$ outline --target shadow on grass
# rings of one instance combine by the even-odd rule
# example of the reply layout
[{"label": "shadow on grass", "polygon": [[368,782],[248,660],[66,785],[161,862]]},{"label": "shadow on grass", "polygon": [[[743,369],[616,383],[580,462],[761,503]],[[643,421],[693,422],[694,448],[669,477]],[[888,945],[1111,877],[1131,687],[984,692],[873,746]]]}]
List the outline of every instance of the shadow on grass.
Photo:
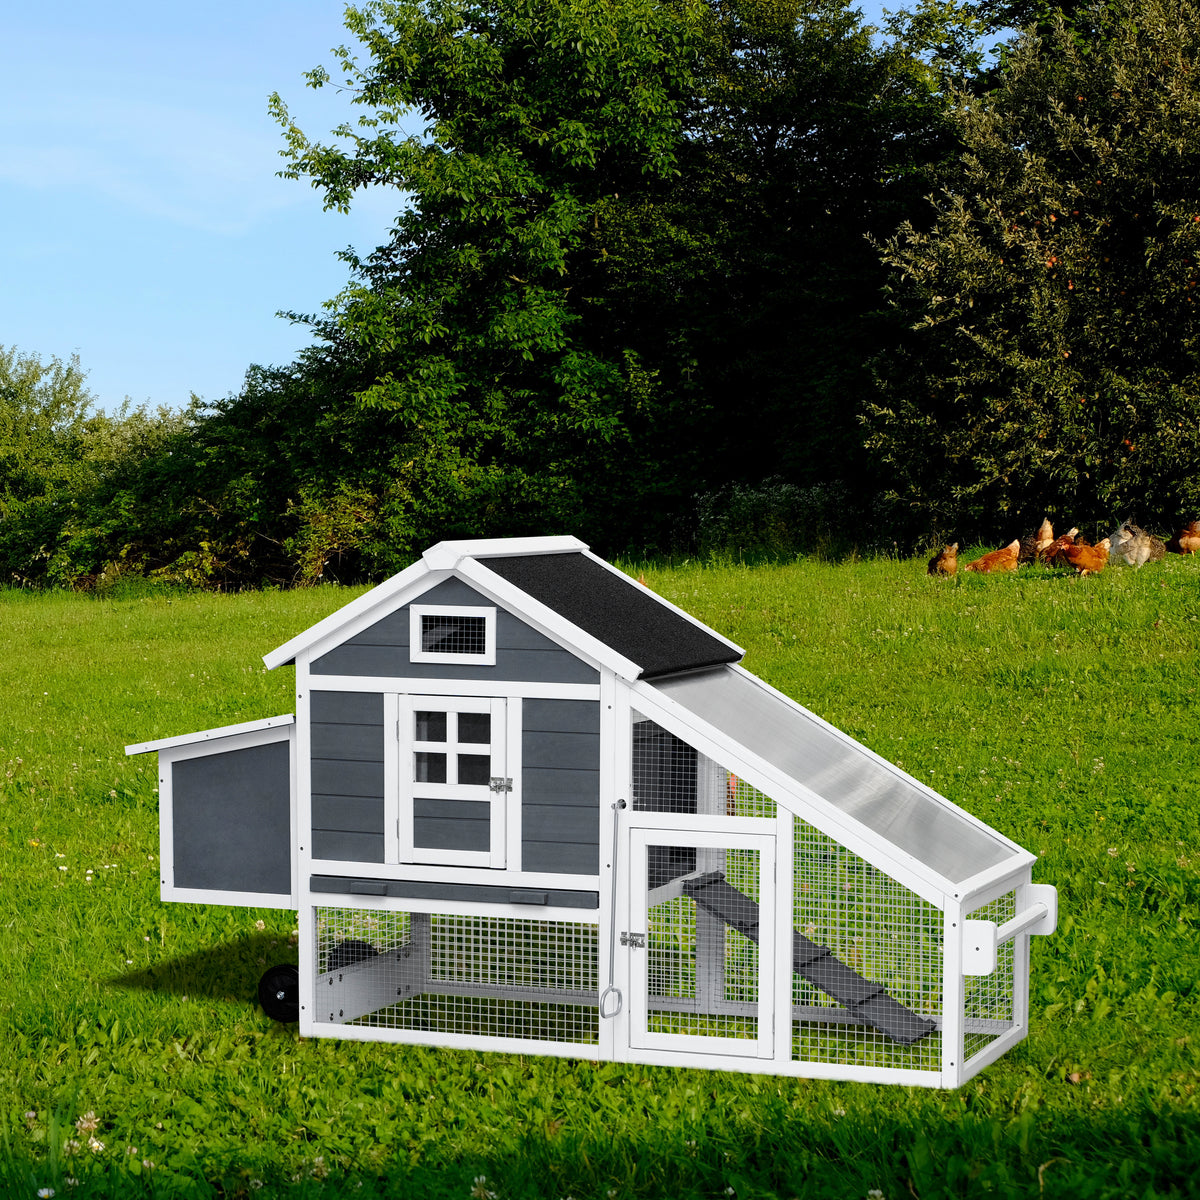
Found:
[{"label": "shadow on grass", "polygon": [[264,933],[242,936],[182,957],[162,960],[144,969],[110,977],[102,981],[109,987],[194,997],[256,1001],[258,981],[267,968],[284,962],[297,963],[297,948],[279,937]]}]

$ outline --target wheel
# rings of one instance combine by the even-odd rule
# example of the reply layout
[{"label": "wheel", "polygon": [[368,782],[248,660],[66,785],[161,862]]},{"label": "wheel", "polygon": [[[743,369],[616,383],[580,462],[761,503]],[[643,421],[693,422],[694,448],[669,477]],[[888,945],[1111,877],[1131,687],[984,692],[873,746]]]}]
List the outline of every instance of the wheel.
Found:
[{"label": "wheel", "polygon": [[281,964],[269,968],[260,979],[258,987],[258,998],[265,1013],[273,1020],[284,1023],[298,1022],[299,1012],[299,969],[293,964]]},{"label": "wheel", "polygon": [[355,963],[375,957],[378,953],[372,945],[364,941],[358,940],[347,940],[337,944],[330,953],[327,970],[331,972],[340,970]]}]

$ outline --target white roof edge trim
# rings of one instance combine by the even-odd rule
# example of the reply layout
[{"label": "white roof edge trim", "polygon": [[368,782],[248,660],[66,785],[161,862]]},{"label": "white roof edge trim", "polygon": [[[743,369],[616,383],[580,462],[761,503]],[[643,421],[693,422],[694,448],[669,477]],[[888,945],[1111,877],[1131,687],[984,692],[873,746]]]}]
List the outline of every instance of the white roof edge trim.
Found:
[{"label": "white roof edge trim", "polygon": [[495,557],[578,552],[587,550],[586,544],[571,535],[557,536],[527,537],[449,541],[439,542],[425,551],[421,558],[431,569],[454,570],[463,558]]},{"label": "white roof edge trim", "polygon": [[632,681],[641,674],[641,666],[618,653],[609,646],[569,621],[559,613],[487,568],[473,558],[465,558],[458,563],[456,570],[461,577],[471,582],[514,614],[524,619],[566,649],[587,659],[594,665],[611,670],[625,680]]},{"label": "white roof edge trim", "polygon": [[293,714],[285,714],[279,716],[217,728],[159,740],[125,746],[126,756],[131,756],[252,733],[275,728],[284,728],[294,725],[295,719]]},{"label": "white roof edge trim", "polygon": [[333,632],[356,618],[386,604],[415,580],[422,578],[429,573],[429,567],[419,559],[407,568],[386,580],[332,613],[263,657],[264,663],[269,670],[286,664]]},{"label": "white roof edge trim", "polygon": [[[647,586],[643,589],[656,601],[697,628],[713,637],[741,656],[745,655],[745,649]],[[621,578],[624,582],[633,586],[639,586],[637,581],[619,568],[596,555],[585,548],[584,556]]]},{"label": "white roof edge trim", "polygon": [[[865,859],[888,867],[893,878],[939,908],[944,907],[945,899],[957,887],[943,873],[913,856],[838,808],[807,786],[768,763],[739,742],[655,688],[655,680],[638,680],[631,687],[633,706],[651,718],[665,718],[678,727],[709,738],[731,762],[751,768],[745,777],[753,783],[754,775],[770,786],[760,789],[794,815],[815,824],[814,817],[820,818],[819,828]],[[638,707],[639,700],[644,703],[652,712]],[[809,811],[800,811],[806,804]]]},{"label": "white roof edge trim", "polygon": [[[940,804],[953,811],[971,824],[1007,845],[1015,854],[1030,854],[1026,849],[981,819],[972,814],[859,741],[806,708],[739,664],[728,664],[728,668],[749,680],[848,745],[863,753],[879,765],[913,785]],[[960,888],[970,880],[965,880],[953,886]]]}]

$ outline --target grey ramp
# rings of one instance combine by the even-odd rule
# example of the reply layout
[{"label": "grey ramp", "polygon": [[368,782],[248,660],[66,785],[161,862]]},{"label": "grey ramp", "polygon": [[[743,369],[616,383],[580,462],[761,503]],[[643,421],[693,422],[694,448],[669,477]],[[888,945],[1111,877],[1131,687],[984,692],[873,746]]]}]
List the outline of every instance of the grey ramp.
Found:
[{"label": "grey ramp", "polygon": [[268,744],[177,761],[171,765],[174,887],[200,890],[255,893],[288,897],[292,892],[290,805],[290,745],[286,739]]},{"label": "grey ramp", "polygon": [[[853,1014],[901,1044],[911,1044],[934,1030],[935,1023],[914,1013],[891,997],[883,986],[860,975],[831,954],[830,950],[811,941],[798,931],[793,931],[793,970],[844,1006]],[[755,901],[729,884],[721,872],[711,872],[683,883],[683,892],[695,901],[696,905],[758,944],[759,938],[759,906]]]}]

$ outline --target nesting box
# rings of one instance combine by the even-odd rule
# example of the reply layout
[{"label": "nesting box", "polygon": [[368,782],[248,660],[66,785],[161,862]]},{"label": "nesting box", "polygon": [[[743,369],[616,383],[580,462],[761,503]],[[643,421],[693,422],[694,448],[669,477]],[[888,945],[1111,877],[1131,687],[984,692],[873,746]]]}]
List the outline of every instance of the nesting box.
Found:
[{"label": "nesting box", "polygon": [[298,1019],[302,1034],[953,1088],[1015,1045],[1028,1030],[1029,936],[1054,931],[1056,891],[1031,881],[1034,856],[740,667],[742,649],[603,561],[572,537],[439,543],[409,568],[264,657],[269,668],[295,665],[296,714],[127,747],[159,754],[163,899],[298,909],[300,967],[269,970],[259,991],[272,1016]]}]

